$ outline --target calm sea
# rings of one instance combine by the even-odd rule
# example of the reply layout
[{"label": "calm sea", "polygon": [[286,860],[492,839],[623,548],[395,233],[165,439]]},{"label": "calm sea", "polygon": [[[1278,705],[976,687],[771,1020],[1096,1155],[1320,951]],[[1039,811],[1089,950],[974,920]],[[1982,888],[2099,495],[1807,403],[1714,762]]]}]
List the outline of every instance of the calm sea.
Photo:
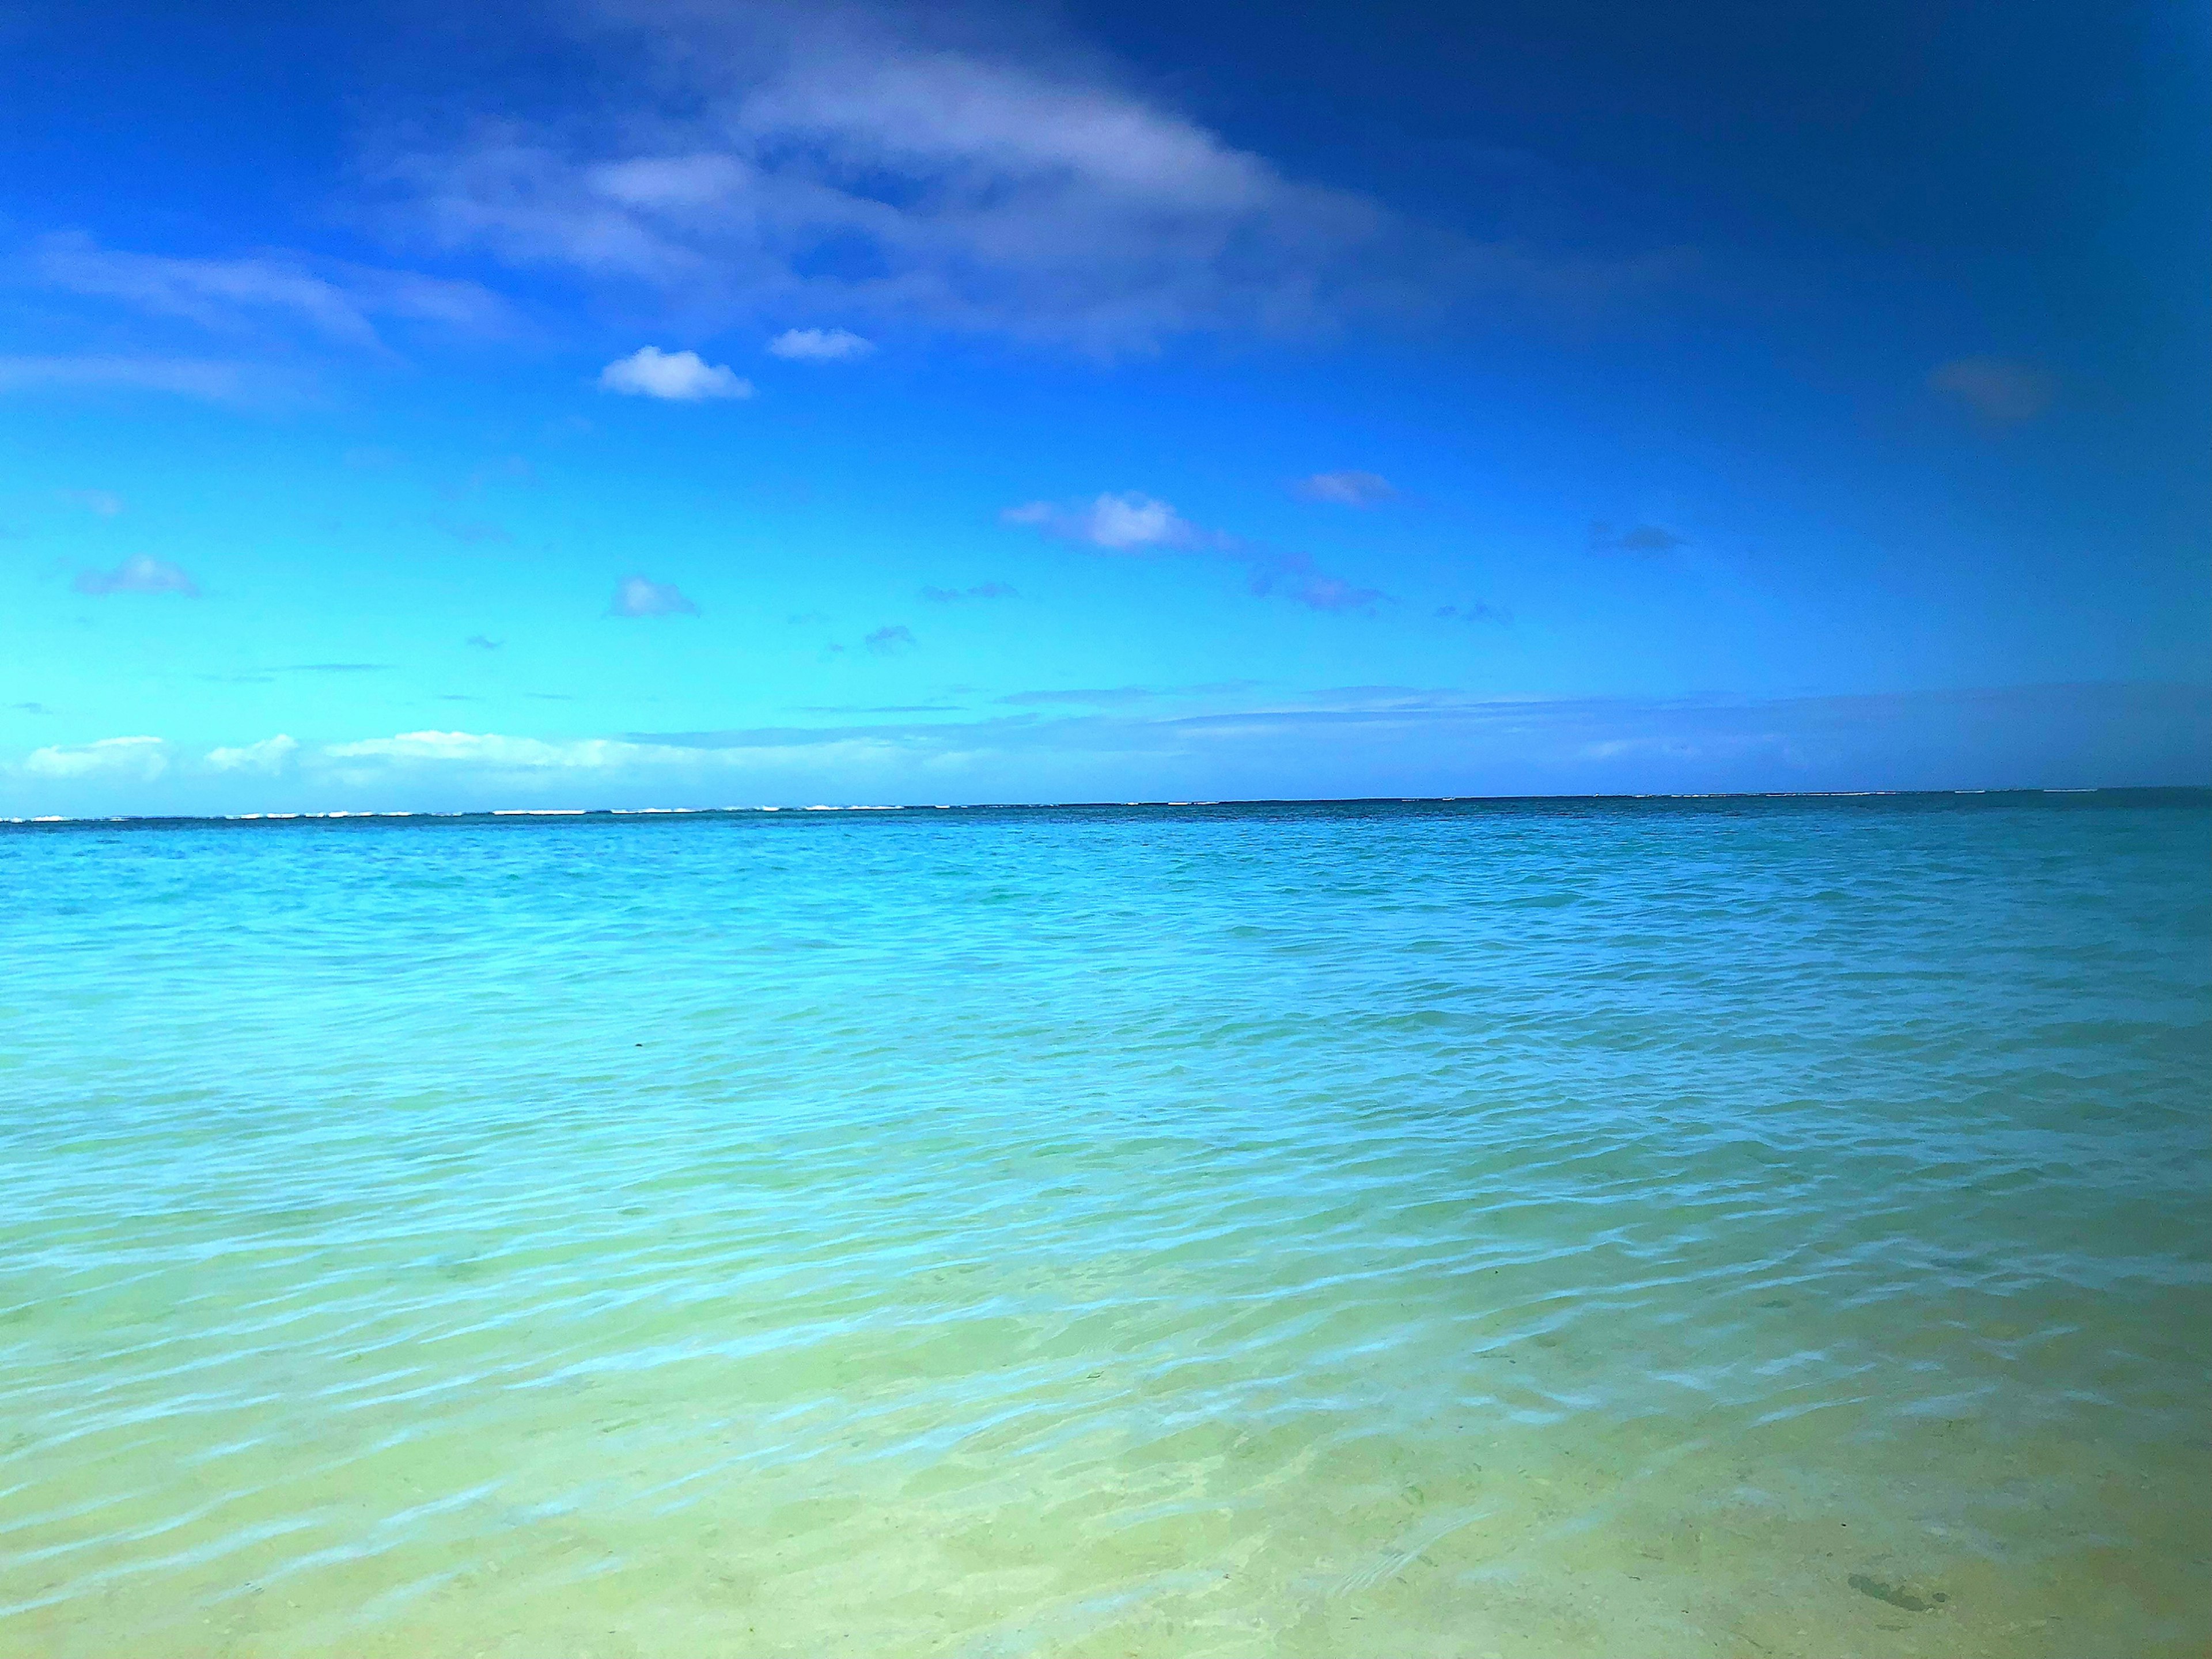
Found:
[{"label": "calm sea", "polygon": [[2211,1635],[2212,793],[1004,810],[0,827],[0,1653],[46,1656],[1190,1655],[2196,1655]]}]

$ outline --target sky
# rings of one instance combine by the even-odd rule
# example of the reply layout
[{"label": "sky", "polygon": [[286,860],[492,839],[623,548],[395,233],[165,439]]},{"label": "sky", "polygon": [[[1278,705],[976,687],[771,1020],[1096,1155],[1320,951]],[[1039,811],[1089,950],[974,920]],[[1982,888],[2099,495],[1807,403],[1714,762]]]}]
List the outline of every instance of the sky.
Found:
[{"label": "sky", "polygon": [[2202,6],[1522,3],[1229,7],[714,4],[703,0],[197,7],[14,0],[0,25],[0,816],[2102,786],[2212,783],[2212,27]]}]

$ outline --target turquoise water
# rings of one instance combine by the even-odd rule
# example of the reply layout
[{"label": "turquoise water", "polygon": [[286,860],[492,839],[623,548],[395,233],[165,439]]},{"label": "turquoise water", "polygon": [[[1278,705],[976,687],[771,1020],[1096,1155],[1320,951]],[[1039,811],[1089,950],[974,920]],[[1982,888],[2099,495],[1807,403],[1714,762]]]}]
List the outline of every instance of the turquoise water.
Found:
[{"label": "turquoise water", "polygon": [[2212,794],[1097,809],[0,828],[0,1653],[32,1655],[2185,1655],[2212,1637],[2206,1365],[2212,1358]]}]

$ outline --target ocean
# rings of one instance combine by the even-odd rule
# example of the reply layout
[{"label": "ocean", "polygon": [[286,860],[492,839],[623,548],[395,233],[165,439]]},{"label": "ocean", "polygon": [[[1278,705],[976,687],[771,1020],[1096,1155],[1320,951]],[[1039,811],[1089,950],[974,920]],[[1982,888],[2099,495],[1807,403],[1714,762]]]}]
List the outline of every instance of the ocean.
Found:
[{"label": "ocean", "polygon": [[1872,798],[1372,803],[0,825],[0,1654],[46,1656],[1594,1655],[2197,1655],[2212,1638],[2212,792]]}]

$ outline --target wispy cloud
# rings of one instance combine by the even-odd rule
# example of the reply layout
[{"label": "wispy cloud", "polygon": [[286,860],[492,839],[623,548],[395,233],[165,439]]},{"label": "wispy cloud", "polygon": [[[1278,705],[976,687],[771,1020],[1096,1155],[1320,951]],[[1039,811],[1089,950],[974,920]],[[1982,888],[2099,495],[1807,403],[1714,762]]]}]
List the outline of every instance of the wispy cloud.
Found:
[{"label": "wispy cloud", "polygon": [[700,316],[802,316],[1011,336],[1103,353],[1140,351],[1194,330],[1284,332],[1330,327],[1352,314],[1429,310],[1468,295],[1528,297],[1576,306],[1663,277],[1680,260],[1589,260],[1412,223],[1363,194],[1301,180],[1137,88],[1103,61],[1035,28],[980,46],[952,9],[869,4],[710,7],[667,0],[589,0],[572,9],[602,64],[612,98],[532,124],[493,110],[436,135],[392,135],[370,165],[386,195],[387,223],[419,241],[644,286]]},{"label": "wispy cloud", "polygon": [[674,585],[656,583],[641,575],[630,575],[620,581],[608,614],[623,617],[643,618],[698,614],[698,606]]},{"label": "wispy cloud", "polygon": [[1381,591],[1324,573],[1304,553],[1279,551],[1189,521],[1167,502],[1139,492],[1104,493],[1086,503],[1062,504],[1037,501],[1003,510],[1000,521],[1115,555],[1185,554],[1210,556],[1244,566],[1249,592],[1258,597],[1279,596],[1315,610],[1341,612],[1368,610],[1388,598]]},{"label": "wispy cloud", "polygon": [[468,637],[464,642],[469,647],[489,652],[496,651],[503,647],[506,641],[502,639],[495,639],[483,634],[476,634]]},{"label": "wispy cloud", "polygon": [[1646,522],[1620,529],[1607,521],[1595,521],[1589,527],[1589,544],[1593,552],[1662,555],[1688,545],[1688,538],[1657,524]]},{"label": "wispy cloud", "polygon": [[2056,390],[2049,374],[2030,364],[1990,356],[1971,356],[1944,362],[1930,373],[1928,384],[1932,390],[1956,399],[1981,416],[1994,422],[2017,423],[2032,419],[2049,407]]},{"label": "wispy cloud", "polygon": [[272,318],[300,324],[333,340],[371,348],[381,344],[374,319],[402,319],[473,334],[506,333],[513,323],[507,302],[478,284],[398,270],[387,270],[278,251],[240,258],[182,258],[105,249],[82,234],[68,233],[45,237],[33,248],[33,269],[47,285],[79,295],[113,301],[143,312],[181,318],[207,328],[234,331]]},{"label": "wispy cloud", "polygon": [[1009,584],[990,581],[960,589],[935,586],[925,586],[920,590],[920,597],[929,602],[945,604],[971,600],[985,600],[1018,597],[1018,591]]},{"label": "wispy cloud", "polygon": [[726,366],[709,365],[690,349],[668,354],[649,345],[606,365],[597,380],[600,389],[622,394],[685,402],[749,398],[755,394],[752,384]]},{"label": "wispy cloud", "polygon": [[[421,730],[325,746],[303,743],[279,757],[271,740],[241,745],[228,769],[144,736],[39,749],[11,765],[0,759],[0,811],[23,813],[546,805],[1228,799],[1320,793],[1342,796],[1684,792],[2191,783],[2212,774],[2212,697],[2202,685],[2025,685],[1960,691],[1779,700],[1479,698],[1444,690],[1382,685],[1224,700],[1198,713],[1159,712],[1137,687],[1129,708],[1101,700],[1060,714],[1019,706],[994,719],[946,720],[936,704],[852,709],[892,716],[882,722],[580,737]],[[1112,690],[1046,694],[1028,702],[1117,697]]]},{"label": "wispy cloud", "polygon": [[79,507],[100,517],[118,517],[125,509],[125,502],[120,496],[108,490],[94,489],[64,489],[56,493],[65,502]]},{"label": "wispy cloud", "polygon": [[1024,707],[1070,705],[1108,708],[1124,707],[1153,699],[1161,694],[1142,686],[1128,686],[1114,688],[1025,691],[1001,696],[996,701],[1003,706]]},{"label": "wispy cloud", "polygon": [[808,362],[850,361],[872,354],[876,348],[870,340],[842,328],[789,329],[770,339],[767,349],[773,356],[789,360]]},{"label": "wispy cloud", "polygon": [[1395,498],[1400,492],[1386,479],[1372,471],[1343,471],[1312,474],[1293,486],[1293,493],[1306,500],[1356,507],[1370,507]]},{"label": "wispy cloud", "polygon": [[101,596],[119,593],[172,593],[189,598],[199,597],[199,590],[188,574],[176,565],[141,553],[126,559],[112,571],[88,570],[78,573],[72,584],[76,592],[88,595]]},{"label": "wispy cloud", "polygon": [[252,364],[154,354],[82,354],[43,356],[0,356],[0,392],[47,390],[70,392],[110,390],[150,391],[221,403],[252,403],[273,398],[285,390],[280,378],[265,368]]},{"label": "wispy cloud", "polygon": [[1467,604],[1448,604],[1436,608],[1431,614],[1438,620],[1454,620],[1469,623],[1510,624],[1512,619],[1510,612],[1503,608],[1478,601]]},{"label": "wispy cloud", "polygon": [[867,634],[863,642],[866,649],[875,654],[887,656],[897,654],[915,648],[917,642],[911,630],[904,625],[887,625]]}]

